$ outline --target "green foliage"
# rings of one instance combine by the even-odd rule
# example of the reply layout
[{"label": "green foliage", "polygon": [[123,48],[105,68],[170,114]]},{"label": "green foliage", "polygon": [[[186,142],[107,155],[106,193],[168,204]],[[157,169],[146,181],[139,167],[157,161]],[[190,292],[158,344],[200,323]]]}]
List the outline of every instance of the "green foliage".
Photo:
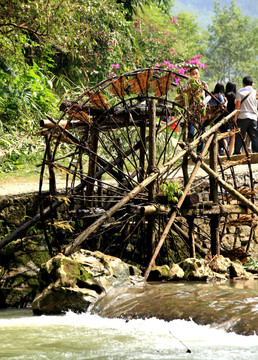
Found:
[{"label": "green foliage", "polygon": [[[139,8],[143,13],[144,11],[144,6],[149,6],[154,2],[151,0],[116,0],[117,3],[122,4],[124,8],[127,12],[127,19],[132,21],[133,15],[137,15]],[[175,1],[167,0],[159,0],[155,2],[158,7],[164,12],[169,12],[170,9],[174,2]]]},{"label": "green foliage", "polygon": [[39,121],[44,118],[46,113],[55,113],[57,108],[58,98],[53,91],[53,85],[51,77],[46,75],[40,67],[34,62],[32,66],[25,64],[23,68],[19,68],[10,62],[5,62],[1,57],[0,71],[0,147],[6,154],[6,158],[1,167],[1,172],[7,172],[20,169],[25,162],[39,162],[37,158],[41,155],[38,151],[41,144],[41,139],[35,138],[35,134],[39,126]]},{"label": "green foliage", "polygon": [[169,202],[173,204],[177,204],[178,202],[178,200],[182,194],[182,192],[179,187],[179,184],[168,181],[165,181],[167,182],[163,184],[162,183],[160,187],[163,192],[165,196],[167,196]]},{"label": "green foliage", "polygon": [[186,108],[190,111],[192,115],[197,115],[197,117],[200,113],[205,116],[206,110],[204,104],[203,106],[204,94],[203,96],[204,90],[204,85],[196,80],[197,79],[189,79],[186,86],[179,88],[178,89],[178,95],[175,100],[178,103]]},{"label": "green foliage", "polygon": [[247,271],[251,269],[254,270],[258,270],[258,260],[254,260],[251,256],[248,261],[244,264],[244,267]]},{"label": "green foliage", "polygon": [[225,6],[221,8],[219,3],[215,1],[214,8],[215,16],[213,17],[212,24],[208,27],[207,46],[206,56],[209,67],[208,76],[213,78],[216,82],[221,81],[225,82],[229,79],[233,79],[241,85],[243,76],[250,74],[255,78],[258,74],[257,65],[258,32],[258,25],[256,20],[252,20],[250,16],[244,16],[234,0],[229,7]]},{"label": "green foliage", "polygon": [[172,16],[170,12],[164,13],[158,8],[153,5],[144,8],[144,13],[138,13],[134,20],[134,25],[132,28],[137,45],[138,52],[136,54],[137,58],[136,61],[138,66],[143,67],[151,66],[155,64],[166,65],[172,64],[178,70],[178,63],[183,62],[185,65],[191,58],[194,55],[202,49],[201,45],[201,35],[198,26],[195,21],[195,17],[188,13],[179,14],[178,16]]}]

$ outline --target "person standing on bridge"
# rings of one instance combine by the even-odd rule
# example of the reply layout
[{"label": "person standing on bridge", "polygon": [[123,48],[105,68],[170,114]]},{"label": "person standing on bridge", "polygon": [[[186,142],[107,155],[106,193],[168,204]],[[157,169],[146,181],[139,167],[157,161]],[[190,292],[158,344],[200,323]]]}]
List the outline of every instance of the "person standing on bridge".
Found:
[{"label": "person standing on bridge", "polygon": [[[237,91],[236,100],[236,104],[235,108],[240,110],[238,114],[235,115],[235,121],[240,130],[243,139],[245,139],[246,132],[248,134],[251,140],[252,144],[252,152],[257,154],[258,150],[258,133],[257,110],[257,105],[256,92],[253,88],[253,80],[250,76],[246,76],[243,80],[243,87]],[[243,144],[241,137],[238,133],[236,137],[234,154],[240,154],[241,149]]]}]

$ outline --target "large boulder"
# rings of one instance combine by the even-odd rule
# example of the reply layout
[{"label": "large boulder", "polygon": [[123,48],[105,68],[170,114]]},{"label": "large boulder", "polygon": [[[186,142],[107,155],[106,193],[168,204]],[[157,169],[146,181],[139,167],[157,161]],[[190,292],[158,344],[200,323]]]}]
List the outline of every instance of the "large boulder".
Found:
[{"label": "large boulder", "polygon": [[141,282],[144,281],[140,274],[140,270],[133,266],[125,263],[119,259],[102,253],[98,251],[94,252],[87,250],[80,250],[68,257],[60,254],[52,258],[41,268],[40,277],[40,289],[32,304],[32,309],[35,314],[60,314],[70,310],[76,312],[82,312],[87,310],[100,296],[105,294],[111,288],[123,285]]},{"label": "large boulder", "polygon": [[221,255],[215,255],[209,262],[209,266],[213,272],[221,274],[228,274],[229,276],[229,271],[231,264],[231,260],[228,258]]},{"label": "large boulder", "polygon": [[184,272],[184,279],[189,280],[201,280],[199,281],[208,280],[214,278],[214,274],[209,266],[209,262],[205,259],[188,258],[178,264],[182,269]]}]

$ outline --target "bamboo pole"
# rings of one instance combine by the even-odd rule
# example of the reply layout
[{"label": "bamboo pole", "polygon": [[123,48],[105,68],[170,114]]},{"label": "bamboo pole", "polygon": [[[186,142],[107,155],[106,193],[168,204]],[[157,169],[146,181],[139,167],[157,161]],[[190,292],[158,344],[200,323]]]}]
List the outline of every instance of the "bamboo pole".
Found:
[{"label": "bamboo pole", "polygon": [[[219,255],[220,253],[219,225],[220,219],[219,215],[215,214],[210,216],[210,224],[211,246],[211,253],[214,257],[214,255]],[[217,132],[215,132],[213,140],[210,147],[210,167],[217,175],[218,171],[217,169],[218,163],[218,149]],[[219,203],[218,202],[218,184],[217,179],[212,176],[210,176],[210,200],[215,204]]]},{"label": "bamboo pole", "polygon": [[[93,200],[94,184],[95,181],[92,179],[96,179],[97,158],[97,157],[98,156],[94,155],[89,158],[88,169],[88,178],[93,180],[89,180],[87,185],[86,192],[85,197],[86,195],[86,199],[92,199],[90,200],[86,200],[86,207],[92,207]],[[98,130],[92,127],[91,126],[90,142],[89,146],[93,154],[97,154],[98,142]]]},{"label": "bamboo pole", "polygon": [[[155,101],[151,100],[149,104],[149,155],[148,174],[150,174],[155,170],[156,164],[156,110]],[[150,259],[153,253],[155,245],[155,213],[147,217],[148,222],[147,239],[147,250],[148,258]],[[149,202],[155,201],[156,197],[156,189],[155,182],[151,182],[148,186],[148,198]]]},{"label": "bamboo pole", "polygon": [[194,217],[191,216],[187,218],[188,228],[188,239],[190,251],[190,257],[194,258],[196,257],[195,244],[194,227]]},{"label": "bamboo pole", "polygon": [[202,161],[201,157],[204,155],[209,147],[213,137],[213,135],[211,135],[207,141],[202,152],[200,159],[198,159],[193,170],[188,182],[185,187],[183,193],[180,197],[177,204],[177,209],[172,213],[170,218],[163,232],[150,262],[146,270],[144,277],[147,279],[152,268],[155,262],[157,256],[163,244],[172,225],[176,217],[177,212],[181,207],[183,203],[186,196],[190,190],[192,184],[199,169],[201,165]]},{"label": "bamboo pole", "polygon": [[[201,203],[196,204],[193,208],[187,208],[181,209],[181,213],[183,217],[194,217],[206,215],[214,215],[216,214],[221,216],[225,216],[231,214],[249,214],[246,206],[234,204],[235,205],[223,204],[219,204],[215,205],[211,202]],[[142,216],[146,216],[154,214],[163,215],[168,215],[173,209],[173,205],[157,204],[150,205],[143,205],[145,206],[137,205],[128,205],[127,211],[132,213],[141,215]]]},{"label": "bamboo pole", "polygon": [[139,176],[140,182],[144,180],[145,166],[145,157],[146,139],[146,127],[145,120],[143,124],[140,128],[140,134],[141,138],[140,143],[140,172]]}]

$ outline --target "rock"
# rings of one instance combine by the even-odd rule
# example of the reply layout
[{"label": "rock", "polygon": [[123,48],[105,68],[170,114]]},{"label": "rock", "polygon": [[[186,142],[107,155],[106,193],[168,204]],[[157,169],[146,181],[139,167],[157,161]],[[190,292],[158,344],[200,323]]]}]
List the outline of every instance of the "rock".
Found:
[{"label": "rock", "polygon": [[119,259],[102,253],[98,251],[94,252],[81,249],[70,256],[70,257],[60,254],[52,258],[41,268],[40,275],[40,291],[33,301],[32,306],[34,314],[60,314],[70,310],[76,312],[84,312],[101,296],[107,293],[110,288],[133,284],[144,281],[140,274],[140,270],[133,266],[125,263]]},{"label": "rock", "polygon": [[161,266],[153,266],[150,272],[148,279],[148,281],[158,281],[167,280],[168,278],[169,270],[170,270],[168,265],[163,265]]},{"label": "rock", "polygon": [[231,262],[229,258],[225,258],[225,257],[221,255],[217,255],[212,258],[213,259],[209,262],[209,266],[211,270],[217,273],[222,274],[229,274],[229,270],[231,265]]},{"label": "rock", "polygon": [[173,264],[169,271],[168,276],[168,280],[179,280],[183,278],[184,276],[184,272],[182,268],[177,264]]},{"label": "rock", "polygon": [[1,265],[0,270],[0,307],[25,307],[30,305],[35,297],[37,289],[39,285],[38,276],[41,264],[46,262],[50,257],[47,248],[43,246],[42,237],[36,236],[22,240],[18,240],[13,242],[0,251],[0,261]]},{"label": "rock", "polygon": [[189,280],[202,280],[200,281],[206,280],[210,280],[214,278],[215,277],[212,271],[209,266],[209,262],[208,261],[204,259],[188,258],[181,262],[179,265],[183,270],[185,275],[184,274],[184,279]]},{"label": "rock", "polygon": [[231,280],[232,279],[237,278],[248,279],[253,278],[253,275],[245,270],[241,261],[237,260],[238,261],[232,261],[229,270]]}]

